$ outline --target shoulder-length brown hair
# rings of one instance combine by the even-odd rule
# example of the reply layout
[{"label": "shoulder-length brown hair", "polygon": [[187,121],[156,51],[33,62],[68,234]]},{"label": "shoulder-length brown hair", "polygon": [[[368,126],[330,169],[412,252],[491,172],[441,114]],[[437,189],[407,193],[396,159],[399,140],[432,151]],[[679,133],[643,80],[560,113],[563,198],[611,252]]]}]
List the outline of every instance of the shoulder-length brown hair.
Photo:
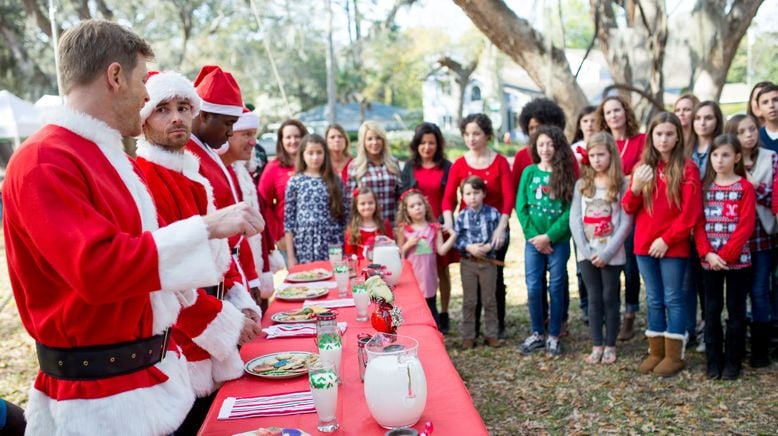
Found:
[{"label": "shoulder-length brown hair", "polygon": [[376,225],[377,233],[384,235],[387,233],[381,213],[381,208],[378,203],[378,198],[376,194],[366,186],[360,186],[352,193],[352,197],[349,222],[348,226],[349,238],[348,243],[352,245],[358,245],[360,242],[360,229],[363,224],[363,220],[358,211],[358,197],[361,195],[371,195],[375,203],[375,208],[372,218]]},{"label": "shoulder-length brown hair", "polygon": [[[610,164],[606,172],[609,183],[608,189],[605,196],[605,200],[611,202],[615,202],[619,200],[620,194],[624,179],[622,168],[620,155],[615,142],[611,134],[607,132],[595,132],[590,138],[586,145],[586,152],[597,146],[605,146],[610,156]],[[585,196],[590,197],[594,197],[596,189],[594,181],[595,181],[596,172],[589,164],[582,164],[580,168],[581,176],[580,192]]]},{"label": "shoulder-length brown hair", "polygon": [[330,130],[335,130],[339,132],[344,137],[345,141],[345,148],[343,152],[344,156],[350,157],[350,140],[348,135],[344,128],[339,124],[335,123],[327,126],[324,137],[326,141],[327,137],[328,138]]},{"label": "shoulder-length brown hair", "polygon": [[[282,166],[293,166],[295,163],[295,158],[288,153],[286,151],[283,146],[283,129],[289,125],[297,127],[300,132],[301,138],[308,135],[308,131],[303,123],[296,119],[288,119],[281,124],[277,132],[276,155]],[[298,155],[300,152],[298,149]]]},{"label": "shoulder-length brown hair", "polygon": [[639,133],[640,126],[630,104],[623,98],[617,95],[613,95],[605,98],[596,109],[596,122],[597,130],[601,131],[605,131],[612,134],[611,130],[608,126],[604,114],[604,105],[609,101],[618,101],[621,105],[625,113],[626,123],[626,134],[627,138],[631,138]]},{"label": "shoulder-length brown hair", "polygon": [[653,131],[660,124],[669,123],[674,126],[677,137],[677,142],[671,153],[669,160],[666,164],[663,172],[666,183],[666,195],[671,203],[680,209],[681,205],[680,190],[683,180],[686,157],[684,146],[683,131],[680,121],[675,114],[668,112],[660,112],[650,122],[641,163],[650,166],[654,171],[654,178],[652,182],[645,185],[643,189],[644,204],[649,213],[653,213],[653,196],[659,176],[657,169],[661,160],[661,155],[655,148],[653,144]]},{"label": "shoulder-length brown hair", "polygon": [[304,160],[304,152],[309,145],[314,144],[321,144],[324,154],[324,161],[320,171],[321,178],[325,184],[329,196],[328,203],[331,215],[337,221],[342,221],[344,217],[343,190],[341,179],[335,175],[332,169],[331,159],[329,155],[329,151],[325,140],[319,134],[308,134],[302,138],[300,146],[297,154],[296,167],[296,173],[301,174],[307,169],[307,165]]},{"label": "shoulder-length brown hair", "polygon": [[[716,150],[723,147],[730,146],[736,154],[741,155],[741,158],[735,163],[734,170],[735,174],[743,178],[746,178],[745,166],[742,157],[742,146],[736,135],[725,133],[714,138],[709,149],[709,156]],[[703,189],[707,189],[715,179],[717,175],[712,165],[712,158],[707,160],[705,176],[702,182],[703,184]]]},{"label": "shoulder-length brown hair", "polygon": [[547,136],[552,140],[554,147],[554,153],[551,164],[552,168],[552,172],[549,181],[549,185],[550,193],[556,198],[560,199],[566,203],[571,203],[575,181],[575,176],[573,165],[575,158],[567,140],[562,130],[556,126],[544,125],[539,127],[532,138],[530,151],[534,163],[540,163],[540,157],[537,151],[537,143],[540,136],[543,135]]}]

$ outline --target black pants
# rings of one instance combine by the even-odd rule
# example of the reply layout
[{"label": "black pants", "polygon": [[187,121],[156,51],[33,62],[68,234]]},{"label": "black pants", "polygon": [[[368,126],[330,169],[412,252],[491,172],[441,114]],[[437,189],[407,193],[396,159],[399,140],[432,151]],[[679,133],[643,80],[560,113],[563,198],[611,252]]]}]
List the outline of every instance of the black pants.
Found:
[{"label": "black pants", "polygon": [[5,408],[5,422],[0,422],[0,435],[15,436],[23,436],[25,432],[26,422],[23,409],[16,405],[0,398],[0,408]]},{"label": "black pants", "polygon": [[[705,324],[704,337],[707,352],[709,347],[721,354],[724,340],[721,318],[723,307],[726,301],[727,313],[726,334],[728,346],[736,345],[739,349],[727,350],[728,354],[734,351],[736,355],[742,356],[745,339],[746,298],[750,287],[752,268],[744,268],[733,270],[721,271],[703,270],[703,282],[705,293]],[[724,293],[724,285],[726,281],[726,297]]]},{"label": "black pants", "polygon": [[[504,266],[497,266],[496,300],[497,305],[498,327],[499,331],[505,331],[506,304],[506,288],[504,280]],[[475,317],[476,334],[478,334],[480,327],[480,316],[482,308],[480,294],[480,285],[477,293],[478,297],[476,305],[476,319]],[[497,260],[504,261],[508,252],[509,241],[506,241],[506,244],[495,253]]]},{"label": "black pants", "polygon": [[[597,268],[589,260],[578,262],[578,267],[589,292],[589,325],[593,346],[600,346],[604,345],[611,347],[615,346],[620,324],[620,275],[622,267],[606,265],[602,268]],[[603,323],[605,327],[605,337],[603,340]]]},{"label": "black pants", "polygon": [[202,425],[209,410],[216,396],[216,391],[209,396],[201,398],[197,398],[182,424],[173,434],[175,436],[195,436]]},{"label": "black pants", "polygon": [[640,290],[640,276],[637,264],[637,259],[634,253],[634,227],[625,241],[626,264],[624,265],[625,289],[625,312],[634,313],[639,310]]}]

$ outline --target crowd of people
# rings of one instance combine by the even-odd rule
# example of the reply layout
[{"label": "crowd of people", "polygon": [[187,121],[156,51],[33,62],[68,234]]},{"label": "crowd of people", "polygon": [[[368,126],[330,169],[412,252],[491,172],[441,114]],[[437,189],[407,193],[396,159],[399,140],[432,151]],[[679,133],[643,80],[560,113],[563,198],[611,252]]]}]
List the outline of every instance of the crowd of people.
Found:
[{"label": "crowd of people", "polygon": [[[355,157],[351,156],[348,132],[332,124],[320,136],[295,119],[283,121],[277,131],[276,159],[257,163],[255,150],[258,120],[244,105],[239,85],[228,71],[205,65],[193,82],[175,72],[147,72],[146,63],[154,57],[148,43],[127,29],[107,21],[85,21],[64,33],[60,42],[60,63],[67,104],[16,152],[9,166],[3,191],[5,239],[11,282],[22,321],[36,343],[40,371],[30,392],[26,428],[33,434],[105,433],[138,434],[194,434],[221,384],[243,374],[238,347],[260,333],[259,322],[273,291],[272,272],[299,264],[328,259],[328,246],[341,245],[346,256],[367,259],[379,237],[393,238],[411,267],[440,331],[450,332],[451,265],[459,262],[463,291],[461,334],[463,348],[474,348],[482,326],[487,346],[501,346],[507,337],[504,269],[509,250],[509,218],[515,209],[526,244],[523,248],[530,325],[518,351],[561,354],[569,316],[570,297],[567,262],[574,252],[581,305],[593,346],[585,361],[591,364],[616,362],[616,342],[634,337],[642,280],[646,289],[648,355],[637,370],[670,377],[684,368],[684,351],[691,344],[704,345],[709,378],[738,378],[749,326],[752,367],[768,366],[769,321],[778,318],[772,276],[778,233],[775,220],[778,201],[778,86],[766,81],[755,86],[747,113],[725,120],[716,101],[699,102],[691,93],[680,96],[672,111],[655,114],[644,134],[628,102],[615,95],[581,111],[573,139],[565,137],[566,115],[554,101],[538,98],[523,108],[519,123],[531,142],[510,161],[491,147],[496,133],[485,114],[466,115],[459,126],[467,151],[453,162],[446,159],[444,137],[438,125],[426,122],[417,126],[409,146],[412,157],[402,166],[392,155],[386,133],[379,124],[368,121],[358,131]],[[121,137],[138,137],[136,158],[125,155]],[[126,415],[144,416],[127,428]],[[720,318],[727,305],[726,335]]]}]

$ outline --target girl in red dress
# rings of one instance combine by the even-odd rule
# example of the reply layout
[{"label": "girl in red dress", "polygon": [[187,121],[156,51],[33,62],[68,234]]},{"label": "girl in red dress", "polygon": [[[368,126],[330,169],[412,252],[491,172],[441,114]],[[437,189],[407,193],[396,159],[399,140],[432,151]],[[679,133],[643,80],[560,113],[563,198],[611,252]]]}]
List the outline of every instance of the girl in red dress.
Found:
[{"label": "girl in red dress", "polygon": [[345,239],[344,254],[350,257],[355,254],[359,260],[368,258],[367,253],[372,250],[376,236],[383,235],[393,239],[392,229],[390,223],[382,218],[380,210],[377,205],[376,194],[366,187],[361,187],[353,191],[350,220],[346,230]]}]

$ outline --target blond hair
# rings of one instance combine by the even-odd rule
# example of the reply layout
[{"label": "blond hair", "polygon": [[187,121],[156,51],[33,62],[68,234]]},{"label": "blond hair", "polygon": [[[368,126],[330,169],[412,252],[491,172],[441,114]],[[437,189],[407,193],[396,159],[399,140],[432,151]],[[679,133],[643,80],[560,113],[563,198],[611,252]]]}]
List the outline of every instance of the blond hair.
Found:
[{"label": "blond hair", "polygon": [[[624,179],[622,169],[620,156],[615,141],[610,133],[601,131],[593,134],[590,138],[586,145],[587,152],[598,146],[604,146],[611,157],[608,169],[605,172],[608,179],[608,188],[604,198],[609,202],[614,202],[618,201]],[[581,173],[581,180],[580,191],[584,196],[592,198],[595,194],[596,189],[594,181],[596,176],[596,171],[589,165],[581,165],[580,169]]]},{"label": "blond hair", "polygon": [[396,226],[397,230],[396,234],[401,234],[403,226],[414,224],[409,215],[407,208],[407,201],[414,196],[419,196],[422,200],[425,206],[425,220],[429,223],[435,222],[432,212],[431,206],[426,196],[420,191],[414,188],[405,192],[400,199],[400,204],[398,208],[396,220]]},{"label": "blond hair", "polygon": [[374,132],[380,137],[383,143],[381,160],[389,172],[397,176],[400,174],[399,167],[392,157],[385,131],[376,123],[372,121],[366,121],[360,127],[358,133],[358,140],[357,155],[352,164],[354,168],[355,178],[357,182],[367,173],[369,161],[365,147],[365,143],[368,132]]}]

